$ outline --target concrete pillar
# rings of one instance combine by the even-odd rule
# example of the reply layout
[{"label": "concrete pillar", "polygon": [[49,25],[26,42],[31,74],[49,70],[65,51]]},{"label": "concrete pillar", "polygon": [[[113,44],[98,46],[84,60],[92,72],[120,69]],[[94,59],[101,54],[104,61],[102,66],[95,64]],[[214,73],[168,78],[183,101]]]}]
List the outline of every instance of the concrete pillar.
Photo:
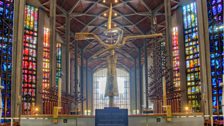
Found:
[{"label": "concrete pillar", "polygon": [[[137,85],[136,81],[137,83],[136,77],[137,73],[136,75],[136,64],[130,69],[129,74],[130,79],[129,77],[130,85],[130,110],[131,114],[137,114],[136,112],[137,112],[136,110],[138,109],[137,106]],[[134,62],[136,62],[136,59],[134,59]],[[135,113],[134,110],[136,111]]]},{"label": "concrete pillar", "polygon": [[57,5],[56,0],[50,0],[50,46],[51,44],[50,49],[50,60],[51,58],[50,63],[50,86],[55,86],[56,84],[56,7]]},{"label": "concrete pillar", "polygon": [[135,80],[134,84],[135,86],[135,92],[134,90],[135,94],[135,107],[136,113],[134,114],[139,114],[137,113],[138,107],[138,99],[137,101],[138,97],[138,94],[137,96],[138,92],[138,88],[137,77],[137,59],[135,59],[134,73],[135,78],[134,76]]},{"label": "concrete pillar", "polygon": [[70,53],[71,55],[70,59],[71,58],[70,66],[70,88],[69,86],[70,90],[70,94],[73,95],[74,91],[74,87],[75,83],[74,78],[75,69],[76,68],[72,67],[71,66],[74,66],[74,55],[71,53],[73,52]]},{"label": "concrete pillar", "polygon": [[12,70],[12,90],[11,95],[12,100],[11,101],[12,113],[12,117],[19,117],[21,114],[21,103],[22,97],[21,99],[22,79],[22,68],[23,46],[23,42],[24,24],[24,12],[26,0],[18,0],[14,1],[14,16],[13,39],[13,54],[12,65],[13,63]]},{"label": "concrete pillar", "polygon": [[[149,46],[148,53],[148,67],[149,69],[153,67],[153,61],[154,63],[153,58],[153,53],[152,46]],[[150,109],[153,110],[154,109],[153,106],[153,102],[151,98],[149,97],[148,96],[149,104],[149,111]],[[152,82],[154,79],[150,76],[148,74],[148,86],[150,87],[152,83]],[[148,90],[150,93],[151,88],[149,88]]]},{"label": "concrete pillar", "polygon": [[[75,52],[74,53],[75,57],[74,55],[75,61],[74,65],[75,71],[75,82],[74,89],[75,87],[74,91],[75,89],[74,93],[75,99],[77,97],[78,91],[78,43],[79,42],[75,41],[75,51],[74,49]],[[75,100],[75,104],[74,102],[75,106],[75,112],[78,108],[78,104]]]},{"label": "concrete pillar", "polygon": [[38,39],[37,48],[38,46],[37,51],[37,88],[36,92],[37,90],[36,97],[36,106],[38,106],[40,110],[40,114],[42,114],[43,110],[42,98],[41,97],[42,95],[38,92],[41,91],[42,91],[42,87],[43,73],[43,68],[42,70],[43,64],[43,43],[44,37],[43,39],[44,35],[44,22],[45,12],[41,10],[39,10],[38,32]]},{"label": "concrete pillar", "polygon": [[[168,94],[167,92],[171,92],[169,88],[169,90],[165,89],[168,87],[172,87],[174,86],[173,83],[173,74],[172,63],[173,65],[172,60],[172,32],[171,34],[172,27],[171,20],[172,22],[171,18],[172,20],[171,12],[172,14],[171,9],[171,0],[164,0],[165,14],[166,30],[166,46],[167,56],[168,56],[166,60],[167,64],[166,62],[166,68],[164,72],[168,72],[168,75],[163,76],[164,79],[162,79],[163,87],[163,105],[166,106],[167,106],[167,95],[169,99],[169,96],[170,98],[171,93]],[[168,82],[170,83],[167,83]]]},{"label": "concrete pillar", "polygon": [[[203,19],[204,32],[204,36],[203,36],[205,40],[204,42],[205,44],[205,53],[206,61],[207,63],[205,67],[206,67],[206,71],[205,71],[207,74],[207,91],[208,93],[207,92],[208,97],[207,95],[208,109],[208,113],[205,112],[205,114],[213,115],[211,114],[213,114],[212,109],[213,108],[212,103],[212,89],[211,76],[210,55],[210,42],[209,37],[208,20],[208,16],[207,1],[201,1],[201,5],[203,14],[203,18],[202,21]],[[206,90],[205,88],[204,90]]]},{"label": "concrete pillar", "polygon": [[89,109],[89,105],[88,107],[89,101],[89,96],[88,98],[89,94],[88,86],[89,88],[88,77],[89,79],[88,74],[89,76],[88,69],[88,58],[86,58],[86,64],[85,69],[86,67],[85,71],[86,69],[86,75],[85,73],[86,79],[86,90],[85,88],[86,96],[86,109],[88,112]]},{"label": "concrete pillar", "polygon": [[210,65],[210,44],[208,28],[208,24],[207,7],[207,1],[199,0],[197,0],[198,16],[198,25],[199,30],[199,34],[200,60],[201,77],[202,95],[202,99],[201,106],[202,104],[202,109],[201,109],[204,114],[209,115],[207,114],[212,114],[212,89],[211,91],[212,86],[211,81],[211,77],[210,72],[211,74]]},{"label": "concrete pillar", "polygon": [[[81,49],[81,60],[80,75],[80,84],[81,82],[80,90],[81,96],[84,96],[84,56],[83,49]],[[84,101],[82,101],[81,104],[81,113],[84,114]]]},{"label": "concrete pillar", "polygon": [[144,41],[144,57],[145,71],[145,94],[146,92],[145,98],[146,108],[147,110],[149,105],[148,96],[148,87],[149,89],[148,84],[148,54],[147,43],[145,39]]},{"label": "concrete pillar", "polygon": [[129,83],[130,87],[129,92],[133,92],[129,94],[131,95],[129,95],[130,97],[130,110],[129,110],[131,114],[133,114],[133,110],[135,106],[134,105],[134,99],[133,99],[135,94],[134,93],[134,86],[132,85],[134,85],[133,81],[134,83],[133,77],[134,79],[134,71],[133,73],[134,69],[132,68],[130,68],[129,73]]},{"label": "concrete pillar", "polygon": [[89,75],[88,73],[89,77],[89,80],[88,78],[89,82],[89,89],[90,93],[88,93],[92,95],[89,95],[90,103],[91,103],[90,106],[91,114],[95,113],[92,111],[94,111],[93,108],[93,71],[89,69]]},{"label": "concrete pillar", "polygon": [[180,64],[180,87],[182,92],[181,93],[181,111],[185,111],[184,108],[188,103],[187,102],[187,85],[186,80],[187,82],[186,73],[186,66],[185,53],[184,49],[185,50],[184,38],[183,33],[184,33],[183,28],[183,21],[182,8],[178,8],[177,11],[177,20],[178,18],[177,22],[178,32],[179,48],[180,52],[179,50]]},{"label": "concrete pillar", "polygon": [[64,42],[65,43],[61,43],[62,53],[62,85],[63,83],[62,90],[63,92],[67,92],[66,89],[66,43]]},{"label": "concrete pillar", "polygon": [[70,90],[70,18],[68,14],[66,16],[66,27],[65,32],[66,30],[65,34],[66,42],[66,91],[69,95],[71,93]]},{"label": "concrete pillar", "polygon": [[170,68],[172,67],[172,59],[171,61],[172,55],[172,40],[171,35],[172,37],[171,29],[172,31],[171,18],[172,18],[171,13],[171,0],[164,0],[165,11],[165,15],[166,29],[166,48],[168,55],[167,62],[168,60],[167,65],[167,67]]},{"label": "concrete pillar", "polygon": [[142,71],[141,56],[142,50],[140,47],[139,49],[138,61],[139,65],[138,63],[139,67],[138,65],[139,69],[139,95],[140,93],[139,97],[140,101],[139,99],[140,103],[140,113],[144,112],[143,111],[143,87],[142,89],[143,85],[142,80],[143,80],[142,75]]}]

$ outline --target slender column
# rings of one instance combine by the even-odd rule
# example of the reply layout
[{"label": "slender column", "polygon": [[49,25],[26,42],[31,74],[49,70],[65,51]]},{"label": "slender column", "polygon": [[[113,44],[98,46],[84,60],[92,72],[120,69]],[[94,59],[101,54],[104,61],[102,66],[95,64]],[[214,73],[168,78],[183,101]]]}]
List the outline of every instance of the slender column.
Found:
[{"label": "slender column", "polygon": [[24,12],[26,0],[17,0],[15,1],[14,2],[14,25],[13,30],[14,36],[13,34],[14,39],[13,46],[13,58],[12,65],[13,63],[12,70],[12,92],[12,97],[11,95],[12,101],[12,117],[19,117],[21,114],[21,97],[22,71],[22,62],[23,52],[22,54],[23,46],[23,42],[24,24]]},{"label": "slender column", "polygon": [[[166,68],[165,72],[168,72],[168,75],[164,75],[163,80],[162,78],[163,82],[162,81],[163,85],[163,105],[166,106],[167,106],[167,82],[171,83],[168,85],[173,86],[173,73],[172,69],[170,68],[172,68],[172,43],[171,38],[172,40],[171,35],[172,37],[171,31],[172,27],[171,22],[171,0],[164,0],[165,12],[166,31],[166,48],[168,56],[167,59]],[[169,69],[170,69],[171,69],[170,71]]]},{"label": "slender column", "polygon": [[[81,49],[81,69],[80,73],[81,71],[80,75],[81,73],[80,79],[81,83],[80,81],[81,84],[80,89],[81,87],[81,92],[80,90],[81,96],[84,96],[83,92],[85,91],[83,91],[84,85],[84,54],[83,56],[84,52],[83,54],[83,49]],[[82,101],[81,104],[81,109],[83,115],[84,107],[84,101]]]},{"label": "slender column", "polygon": [[143,88],[142,81],[142,71],[141,58],[141,54],[142,50],[143,49],[139,48],[139,54],[138,59],[139,57],[138,61],[139,59],[138,63],[139,61],[139,85],[140,89],[139,94],[140,92],[140,113],[144,112],[143,111],[142,109],[143,101],[143,91],[142,86]]},{"label": "slender column", "polygon": [[90,99],[91,107],[91,114],[93,114],[93,110],[94,112],[93,107],[93,101],[94,103],[93,96],[93,82],[94,84],[93,79],[93,72],[91,69],[89,73],[90,77],[89,75],[90,85],[89,84],[90,88],[90,95],[91,93],[90,97],[91,101]]},{"label": "slender column", "polygon": [[166,49],[168,53],[168,59],[167,57],[168,61],[168,62],[167,64],[169,68],[172,67],[172,59],[171,61],[172,53],[172,46],[171,35],[172,37],[171,31],[172,27],[171,22],[171,5],[170,1],[172,0],[164,0],[165,12],[166,29]]},{"label": "slender column", "polygon": [[[205,44],[205,48],[206,52],[205,52],[207,65],[206,68],[207,72],[205,71],[207,74],[207,93],[208,91],[207,96],[208,94],[207,99],[208,113],[205,110],[205,114],[208,114],[212,117],[210,118],[213,119],[212,116],[213,115],[212,108],[213,110],[212,101],[212,89],[211,72],[211,68],[210,63],[211,65],[210,56],[210,42],[209,37],[208,18],[208,14],[207,1],[201,1],[202,5],[202,8],[205,10],[202,10],[203,14],[203,19],[201,19],[205,22],[203,24],[204,26],[204,32]],[[205,68],[204,66],[203,70]],[[205,88],[204,90],[206,90]],[[224,98],[223,96],[222,98]],[[223,99],[222,101],[224,101]],[[223,79],[224,81],[224,78]],[[224,82],[223,83],[224,85]],[[223,106],[224,108],[224,105]]]},{"label": "slender column", "polygon": [[71,66],[74,66],[74,52],[73,54],[71,53],[72,56],[70,58],[71,62],[70,65],[70,87],[69,86],[70,90],[70,94],[73,95],[74,91],[74,85],[75,81],[74,83],[74,77],[75,69],[76,68],[72,67]]},{"label": "slender column", "polygon": [[187,104],[187,91],[186,93],[187,89],[186,76],[186,64],[185,55],[185,51],[181,51],[184,50],[185,50],[184,38],[183,33],[184,33],[183,28],[183,19],[182,8],[178,8],[177,11],[177,16],[178,32],[179,48],[180,52],[179,50],[180,55],[179,53],[180,59],[180,82],[181,86],[180,84],[181,92],[181,111],[185,111],[184,108]]},{"label": "slender column", "polygon": [[164,76],[162,79],[163,93],[163,106],[167,106],[167,96],[166,91],[167,93],[166,88],[166,78]]},{"label": "slender column", "polygon": [[50,60],[51,58],[50,63],[50,86],[55,86],[56,82],[56,0],[50,0],[50,46],[51,44],[50,49]]},{"label": "slender column", "polygon": [[138,92],[137,87],[138,87],[137,82],[137,59],[135,59],[135,64],[134,68],[135,66],[134,70],[135,82],[135,104],[136,114],[137,114],[138,105],[137,94],[138,94],[137,90]]},{"label": "slender column", "polygon": [[66,42],[62,42],[64,43],[61,43],[62,55],[61,53],[62,57],[61,56],[62,60],[62,83],[63,87],[62,85],[63,92],[67,92],[66,87],[66,71],[67,73],[66,68]]},{"label": "slender column", "polygon": [[89,85],[88,80],[88,58],[86,58],[86,109],[88,114],[88,108],[89,110],[88,105],[88,100],[89,102],[88,93],[88,83]]},{"label": "slender column", "polygon": [[66,16],[66,30],[65,34],[66,42],[66,91],[69,95],[70,93],[70,18],[68,14]]},{"label": "slender column", "polygon": [[148,58],[147,43],[145,39],[144,41],[144,57],[145,71],[145,88],[146,98],[145,96],[146,100],[145,98],[146,105],[146,109],[148,109],[149,102],[148,99]]},{"label": "slender column", "polygon": [[[74,85],[75,90],[74,95],[75,93],[75,98],[77,98],[78,94],[78,43],[79,42],[75,41],[75,54],[74,58],[75,56],[75,61],[74,65],[75,69],[75,87]],[[78,108],[78,104],[76,100],[75,103],[75,112]]]},{"label": "slender column", "polygon": [[[205,1],[197,1],[198,15],[198,22],[202,22],[197,24],[199,25],[199,32],[200,56],[200,60],[201,66],[200,64],[201,72],[201,77],[202,95],[202,107],[201,109],[206,115],[210,113],[211,115],[212,113],[212,101],[211,96],[212,98],[211,82],[211,78],[210,71],[211,73],[210,66],[210,49],[209,44],[210,46],[209,39],[208,26],[207,7],[207,2]],[[210,97],[209,99],[209,95],[210,93]],[[209,109],[210,106],[210,111]]]},{"label": "slender column", "polygon": [[43,30],[44,25],[44,21],[45,13],[41,10],[39,10],[39,14],[38,31],[38,43],[37,48],[38,46],[37,51],[38,49],[37,55],[38,53],[37,57],[38,61],[37,59],[37,88],[36,92],[37,90],[36,97],[36,106],[38,106],[40,110],[39,109],[40,113],[38,114],[42,114],[43,110],[42,96],[43,95],[38,92],[41,91],[42,91],[42,87],[43,75],[43,49],[44,29]]}]

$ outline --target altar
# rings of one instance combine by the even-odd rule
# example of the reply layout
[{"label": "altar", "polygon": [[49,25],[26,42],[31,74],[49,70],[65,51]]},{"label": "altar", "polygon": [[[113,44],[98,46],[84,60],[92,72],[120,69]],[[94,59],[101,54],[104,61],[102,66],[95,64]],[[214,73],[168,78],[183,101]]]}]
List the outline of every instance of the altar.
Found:
[{"label": "altar", "polygon": [[121,109],[114,107],[107,107],[103,109],[96,109],[95,122],[95,126],[128,126],[128,109]]}]

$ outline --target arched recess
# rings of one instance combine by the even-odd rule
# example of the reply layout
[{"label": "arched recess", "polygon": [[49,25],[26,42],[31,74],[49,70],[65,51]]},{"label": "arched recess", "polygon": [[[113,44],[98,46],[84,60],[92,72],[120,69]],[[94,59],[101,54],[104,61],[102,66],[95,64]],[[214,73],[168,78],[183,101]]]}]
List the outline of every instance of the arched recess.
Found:
[{"label": "arched recess", "polygon": [[[97,70],[93,74],[93,110],[95,115],[95,109],[102,109],[109,106],[109,98],[104,96],[105,92],[106,82],[107,73],[107,69],[105,68]],[[123,69],[117,68],[117,76],[118,84],[119,96],[115,97],[115,105],[116,107],[128,109],[130,112],[130,79],[129,72]]]}]

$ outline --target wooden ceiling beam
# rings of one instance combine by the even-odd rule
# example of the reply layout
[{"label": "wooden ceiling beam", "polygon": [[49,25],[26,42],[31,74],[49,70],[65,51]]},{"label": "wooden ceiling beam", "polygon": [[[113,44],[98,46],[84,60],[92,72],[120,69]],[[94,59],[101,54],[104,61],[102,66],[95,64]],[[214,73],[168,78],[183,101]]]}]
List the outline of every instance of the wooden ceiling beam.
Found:
[{"label": "wooden ceiling beam", "polygon": [[56,14],[56,17],[65,17],[63,18],[67,17],[63,14]]},{"label": "wooden ceiling beam", "polygon": [[[125,4],[126,4],[129,9],[134,13],[137,13],[137,10],[131,6],[128,2],[124,3]],[[121,0],[121,2],[125,2],[122,0]]]},{"label": "wooden ceiling beam", "polygon": [[99,16],[95,14],[81,13],[72,13],[70,16],[71,19],[70,20],[77,17],[84,16],[93,16],[91,17]]},{"label": "wooden ceiling beam", "polygon": [[57,5],[57,7],[65,16],[67,13],[67,11],[63,8],[61,6]]},{"label": "wooden ceiling beam", "polygon": [[[135,25],[125,25],[121,24],[116,21],[112,20],[114,24],[115,23],[119,26],[117,27],[124,28],[125,28],[126,31],[131,34],[135,34],[126,27],[132,27]],[[90,32],[96,32],[94,31],[98,30],[98,28],[102,27],[103,28],[106,30],[106,26],[105,29],[103,26],[105,26],[106,23],[107,25],[107,21],[102,22],[104,23],[100,23],[102,24],[92,29]]]},{"label": "wooden ceiling beam", "polygon": [[150,14],[152,14],[152,9],[149,8],[146,4],[144,0],[140,0],[144,6],[145,6],[149,13]]},{"label": "wooden ceiling beam", "polygon": [[[156,8],[151,11],[155,14],[157,14],[164,6],[164,2],[161,3],[161,4],[156,7]],[[171,10],[173,10],[177,8],[178,7],[180,2],[176,0],[171,0],[171,2],[173,2],[177,4],[177,5],[171,8]],[[164,13],[164,15],[165,15],[165,14]]]},{"label": "wooden ceiling beam", "polygon": [[134,61],[134,59],[131,54],[128,53],[123,49],[120,48],[116,50],[117,52],[125,58],[126,58],[131,61]]},{"label": "wooden ceiling beam", "polygon": [[[93,72],[94,72],[101,68],[106,68],[107,66],[107,65],[106,61],[103,61],[99,64],[97,64],[93,66]],[[122,62],[118,62],[117,65],[118,69],[119,67],[124,69],[129,72],[130,70],[129,66],[128,68],[127,65],[123,64]]]},{"label": "wooden ceiling beam", "polygon": [[164,3],[163,2],[159,5],[154,9],[153,8],[153,13],[156,14],[164,7]]},{"label": "wooden ceiling beam", "polygon": [[113,10],[117,13],[119,13],[117,14],[122,16],[122,18],[126,19],[129,23],[135,26],[138,31],[142,34],[144,34],[142,30],[139,30],[141,29],[137,26],[136,25],[136,24],[131,21],[126,17],[124,16],[119,12],[115,10]]},{"label": "wooden ceiling beam", "polygon": [[43,10],[48,11],[50,10],[46,7],[44,6],[50,3],[45,2],[45,4],[43,3],[44,4],[40,4],[40,6]]},{"label": "wooden ceiling beam", "polygon": [[100,64],[94,65],[92,69],[93,69],[93,73],[94,72],[99,69],[101,68],[105,68],[106,67],[106,63],[102,61],[103,62],[98,63]]},{"label": "wooden ceiling beam", "polygon": [[118,62],[117,66],[119,69],[119,64],[121,67],[122,68],[129,72],[130,70],[130,69],[126,64],[120,63]]},{"label": "wooden ceiling beam", "polygon": [[133,1],[131,0],[124,0],[126,1],[121,0],[123,1],[113,6],[113,8],[121,7],[122,5],[127,4],[127,3]]},{"label": "wooden ceiling beam", "polygon": [[[86,25],[81,31],[82,32],[91,24],[97,20],[101,15],[100,13],[98,16],[97,16],[87,24]],[[107,11],[108,10],[101,12],[103,13]]]},{"label": "wooden ceiling beam", "polygon": [[146,19],[148,17],[145,17],[143,18],[134,24],[137,25]]},{"label": "wooden ceiling beam", "polygon": [[48,5],[50,2],[50,0],[47,1],[41,4],[44,6],[44,5]]},{"label": "wooden ceiling beam", "polygon": [[[84,14],[82,15],[87,15],[87,14],[91,9],[95,7],[96,4],[97,6],[98,2],[102,1],[100,0],[96,0],[98,1],[93,1],[94,4],[92,5],[88,8],[82,13],[79,14],[81,15]],[[76,17],[77,13],[73,13],[74,9],[71,13],[69,13],[71,17],[71,19],[75,17]],[[96,16],[95,14],[94,16]]]},{"label": "wooden ceiling beam", "polygon": [[81,1],[82,0],[78,0],[68,12],[69,15],[72,14],[75,9]]},{"label": "wooden ceiling beam", "polygon": [[84,26],[87,25],[78,19],[76,18],[75,18],[74,19]]},{"label": "wooden ceiling beam", "polygon": [[[142,34],[144,34],[142,30],[141,31],[139,27],[135,25],[136,24],[131,21],[126,17],[118,11],[114,9],[113,11],[115,12],[123,18],[127,20],[130,24],[134,25],[138,31]],[[101,6],[106,8],[110,8],[105,5],[101,3],[97,3]],[[100,16],[105,12],[102,12],[98,15]],[[126,3],[129,1],[124,1]],[[129,5],[129,7],[130,7],[130,6]]]}]

